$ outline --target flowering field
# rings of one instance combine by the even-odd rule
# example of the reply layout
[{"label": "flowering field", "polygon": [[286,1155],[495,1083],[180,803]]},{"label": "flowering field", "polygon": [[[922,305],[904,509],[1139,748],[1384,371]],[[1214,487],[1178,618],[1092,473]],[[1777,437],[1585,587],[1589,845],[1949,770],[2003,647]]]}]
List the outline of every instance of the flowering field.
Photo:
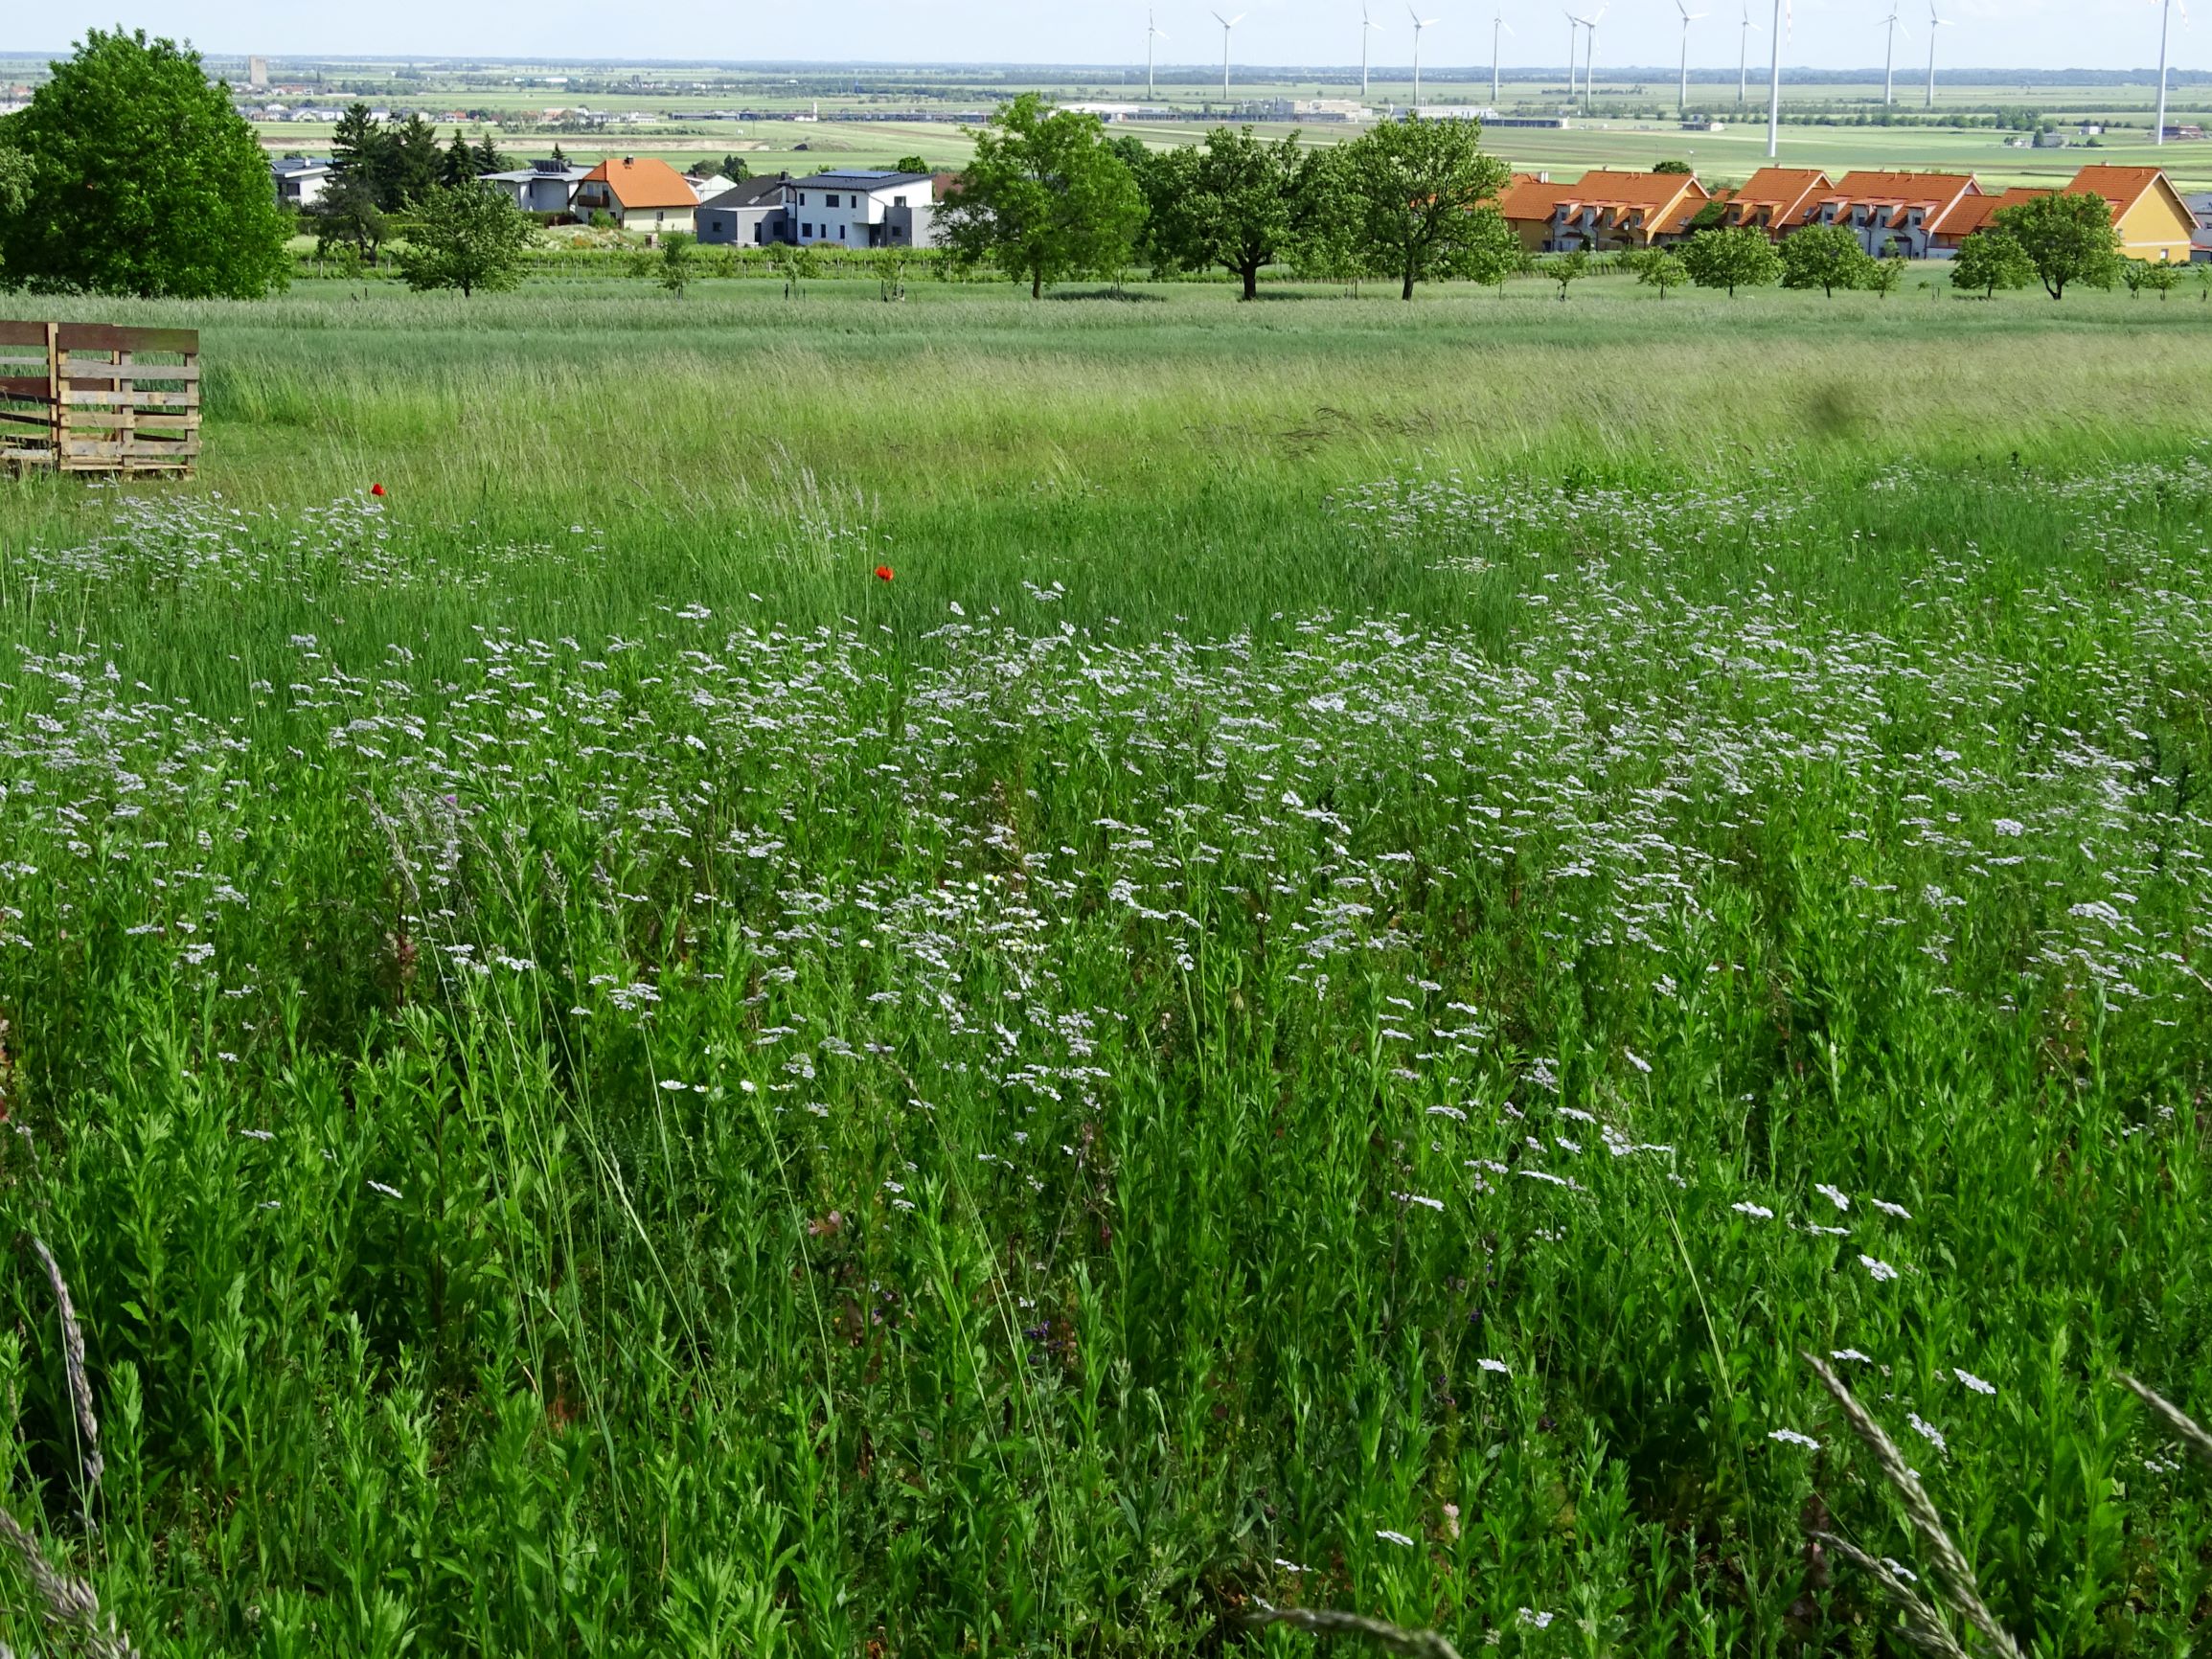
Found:
[{"label": "flowering field", "polygon": [[[1813,469],[1781,450],[1725,479],[1458,469],[1409,445],[1296,508],[1336,566],[1289,597],[1162,594],[1036,548],[948,570],[892,511],[796,474],[733,563],[631,572],[590,511],[518,538],[359,486],[319,505],[96,492],[0,548],[10,661],[0,672],[0,1207],[21,1239],[0,1348],[10,1511],[148,1652],[805,1654],[1310,1652],[1311,1637],[1239,1626],[1260,1603],[1349,1609],[1521,1655],[1900,1651],[1879,1586],[1816,1532],[1926,1580],[1928,1554],[1800,1353],[1828,1359],[1900,1444],[2011,1631],[2041,1654],[2184,1652],[2206,1637],[2212,1481],[2114,1380],[2132,1372],[2201,1418],[2212,1404],[2205,1141],[2212,837],[2212,446],[2185,441],[2068,466],[1960,456]],[[51,1248],[85,1345],[80,1411],[60,1315],[32,1239]],[[37,1648],[36,1593],[15,1573],[4,1639]]]}]

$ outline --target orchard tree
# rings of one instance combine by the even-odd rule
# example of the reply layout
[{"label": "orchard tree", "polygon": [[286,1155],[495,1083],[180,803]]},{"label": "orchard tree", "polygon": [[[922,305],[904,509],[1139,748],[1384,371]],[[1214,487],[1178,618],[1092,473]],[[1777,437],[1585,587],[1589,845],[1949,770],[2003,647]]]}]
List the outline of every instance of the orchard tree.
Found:
[{"label": "orchard tree", "polygon": [[2047,294],[2056,302],[2071,284],[2109,289],[2120,275],[2119,242],[2109,205],[2103,196],[2087,193],[2075,194],[2045,194],[1996,211],[1994,216],[1996,227],[2012,236],[2026,254]]},{"label": "orchard tree", "polygon": [[1538,274],[1558,286],[1558,298],[1562,304],[1566,301],[1571,284],[1591,275],[1591,256],[1584,249],[1578,248],[1570,252],[1544,257],[1537,262]]},{"label": "orchard tree", "polygon": [[689,284],[697,274],[698,263],[695,237],[689,233],[675,232],[668,235],[664,240],[657,280],[663,287],[678,299],[682,298]]},{"label": "orchard tree", "polygon": [[1872,261],[1862,279],[1861,285],[1884,299],[1902,287],[1908,268],[1906,260],[1901,256],[1887,256]]},{"label": "orchard tree", "polygon": [[1745,226],[1702,231],[1690,238],[1683,247],[1681,257],[1693,282],[1701,287],[1723,287],[1732,298],[1739,286],[1770,286],[1782,273],[1781,261],[1767,235],[1754,227]]},{"label": "orchard tree", "polygon": [[1778,251],[1781,266],[1781,286],[1791,289],[1820,288],[1831,298],[1837,287],[1851,289],[1867,285],[1874,261],[1850,228],[1840,225],[1812,225],[1797,230],[1783,239]]},{"label": "orchard tree", "polygon": [[0,124],[0,145],[20,154],[15,170],[24,198],[18,211],[0,215],[0,262],[11,282],[44,289],[189,298],[259,298],[286,284],[289,216],[277,205],[266,157],[223,86],[210,83],[197,53],[146,34],[94,31],[34,93],[28,106]]},{"label": "orchard tree", "polygon": [[1011,278],[1028,280],[1033,298],[1040,298],[1045,284],[1067,277],[1116,274],[1126,265],[1145,218],[1145,198],[1129,167],[1105,141],[1102,123],[1096,116],[1046,107],[1038,95],[1027,92],[1002,107],[975,139],[975,156],[946,198],[940,219],[946,244],[962,264],[992,264]]},{"label": "orchard tree", "polygon": [[1271,144],[1255,138],[1249,125],[1235,133],[1225,126],[1210,131],[1202,147],[1182,147],[1152,159],[1146,179],[1152,246],[1166,269],[1189,269],[1219,265],[1241,277],[1243,300],[1255,300],[1260,270],[1285,257],[1299,228],[1301,198],[1311,169],[1294,132]]},{"label": "orchard tree", "polygon": [[2017,239],[2003,229],[1984,229],[1967,237],[1953,258],[1950,274],[1950,284],[1963,291],[1980,290],[1985,301],[1994,298],[1995,291],[2021,289],[2038,277],[2036,265]]},{"label": "orchard tree", "polygon": [[1656,287],[1662,301],[1671,287],[1681,285],[1689,281],[1689,270],[1680,256],[1669,248],[1653,248],[1642,254],[1635,262],[1634,268],[1638,284]]},{"label": "orchard tree", "polygon": [[1298,198],[1295,230],[1288,257],[1293,269],[1302,278],[1334,284],[1353,293],[1362,280],[1388,273],[1378,271],[1373,251],[1363,232],[1352,167],[1348,165],[1345,147],[1332,147],[1314,150],[1309,161]]},{"label": "orchard tree", "polygon": [[420,204],[417,226],[400,260],[401,274],[409,286],[420,290],[459,288],[466,298],[477,291],[498,291],[514,287],[520,281],[523,255],[533,240],[535,223],[496,188],[473,181],[459,187],[434,187]]},{"label": "orchard tree", "polygon": [[1482,151],[1480,125],[1473,121],[1404,119],[1380,122],[1342,148],[1348,195],[1373,265],[1401,279],[1402,300],[1411,301],[1417,283],[1457,277],[1493,282],[1496,271],[1518,261],[1519,240],[1496,209],[1495,198],[1511,178],[1505,164]]}]

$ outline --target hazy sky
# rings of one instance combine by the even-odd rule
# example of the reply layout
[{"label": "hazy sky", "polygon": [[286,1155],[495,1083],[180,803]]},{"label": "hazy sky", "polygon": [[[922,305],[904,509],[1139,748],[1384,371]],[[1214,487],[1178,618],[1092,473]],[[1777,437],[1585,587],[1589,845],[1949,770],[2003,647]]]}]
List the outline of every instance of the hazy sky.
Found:
[{"label": "hazy sky", "polygon": [[[296,0],[171,0],[136,11],[115,0],[60,0],[34,8],[11,6],[0,51],[61,47],[87,27],[125,22],[190,39],[209,53],[666,57],[762,60],[1142,63],[1146,6],[1122,0],[777,0],[773,5],[604,4],[603,0],[389,0],[367,6],[302,5]],[[1973,66],[2132,68],[2156,62],[2159,0],[1937,0],[1953,26],[1941,32],[1939,60]],[[1249,12],[1235,34],[1235,57],[1252,64],[1345,64],[1358,61],[1359,0],[1230,0],[1221,11]],[[1784,62],[1835,68],[1881,64],[1888,0],[1797,0]],[[1676,0],[1610,0],[1599,35],[1598,66],[1673,63],[1681,33]],[[1421,0],[1425,14],[1439,20],[1424,38],[1424,64],[1488,64],[1496,0]],[[1562,62],[1567,35],[1560,0],[1504,0],[1506,62]],[[1220,65],[1221,34],[1205,3],[1165,0],[1156,6],[1162,62]],[[1736,62],[1743,0],[1686,0],[1691,10],[1714,13],[1692,27],[1691,60],[1707,65]],[[1412,31],[1404,0],[1373,0],[1375,62],[1409,62]],[[2193,69],[2212,64],[2212,15],[2192,33],[2176,13],[2173,64]],[[1913,32],[1898,41],[1900,64],[1926,64],[1928,0],[1896,0]],[[1770,15],[1772,0],[1751,0],[1754,17]],[[1764,34],[1753,34],[1753,59],[1765,55]]]}]

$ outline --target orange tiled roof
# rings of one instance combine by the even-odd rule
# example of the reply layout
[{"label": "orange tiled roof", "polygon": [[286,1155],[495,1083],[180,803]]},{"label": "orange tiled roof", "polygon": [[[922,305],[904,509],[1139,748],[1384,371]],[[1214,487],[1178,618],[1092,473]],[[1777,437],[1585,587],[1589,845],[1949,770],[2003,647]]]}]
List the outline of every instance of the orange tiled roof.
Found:
[{"label": "orange tiled roof", "polygon": [[651,158],[608,159],[586,174],[582,184],[605,183],[617,201],[627,210],[677,208],[694,209],[698,199],[680,174],[666,162]]},{"label": "orange tiled roof", "polygon": [[2065,189],[2070,193],[2093,193],[2103,196],[2112,205],[2115,219],[2159,181],[2162,170],[2153,167],[2132,167],[2103,165],[2092,165],[2082,168]]},{"label": "orange tiled roof", "polygon": [[1849,172],[1834,184],[1834,196],[1826,199],[1881,204],[1937,206],[1949,203],[1963,193],[1978,193],[1979,183],[1973,175],[1929,172],[1864,170]]},{"label": "orange tiled roof", "polygon": [[1689,211],[1668,214],[1666,222],[1651,227],[1661,232],[1672,229],[1676,218],[1685,222],[1710,196],[1693,175],[1592,170],[1571,184],[1543,183],[1528,175],[1516,175],[1498,198],[1500,211],[1507,219],[1550,219],[1562,204],[1599,209],[1615,224],[1637,210],[1649,212],[1677,207],[1685,194],[1690,197]]},{"label": "orange tiled roof", "polygon": [[1734,210],[1730,221],[1737,224],[1751,222],[1761,208],[1767,210],[1768,223],[1778,225],[1801,219],[1805,206],[1814,191],[1833,187],[1825,172],[1816,169],[1767,167],[1759,170],[1728,197]]},{"label": "orange tiled roof", "polygon": [[1927,227],[1931,235],[1964,238],[1990,226],[1998,211],[2019,205],[2051,192],[2022,187],[2014,187],[2001,193],[1962,197]]}]

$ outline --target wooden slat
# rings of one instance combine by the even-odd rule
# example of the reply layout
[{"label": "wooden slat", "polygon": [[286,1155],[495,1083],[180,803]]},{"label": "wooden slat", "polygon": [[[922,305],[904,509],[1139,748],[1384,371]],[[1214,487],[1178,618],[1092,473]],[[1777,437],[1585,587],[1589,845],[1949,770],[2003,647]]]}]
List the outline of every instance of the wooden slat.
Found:
[{"label": "wooden slat", "polygon": [[[195,330],[145,328],[89,323],[64,323],[57,325],[57,344],[64,350],[159,352],[196,353],[199,348],[199,335]],[[0,320],[0,346],[29,346],[44,348],[48,325],[43,322]]]},{"label": "wooden slat", "polygon": [[198,408],[200,400],[194,392],[144,392],[73,391],[64,392],[64,400],[70,407],[102,408],[140,407],[145,408]]},{"label": "wooden slat", "polygon": [[80,361],[74,353],[66,353],[60,371],[61,376],[74,382],[108,382],[155,381],[195,382],[201,377],[197,364],[162,365],[124,364]]}]

